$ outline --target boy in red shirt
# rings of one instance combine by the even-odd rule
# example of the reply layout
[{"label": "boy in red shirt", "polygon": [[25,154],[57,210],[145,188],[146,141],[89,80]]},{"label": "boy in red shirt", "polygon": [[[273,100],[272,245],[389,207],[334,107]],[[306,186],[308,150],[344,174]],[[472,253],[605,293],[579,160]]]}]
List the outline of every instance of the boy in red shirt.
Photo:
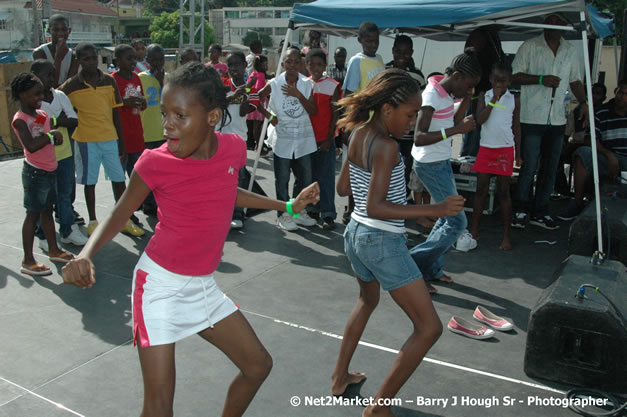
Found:
[{"label": "boy in red shirt", "polygon": [[[123,138],[127,154],[123,167],[130,178],[132,172],[137,161],[145,148],[142,122],[141,120],[140,111],[146,108],[146,101],[144,96],[140,78],[133,70],[137,62],[136,51],[132,46],[125,44],[121,44],[116,47],[114,52],[119,70],[112,74],[115,80],[123,102],[123,107],[119,108],[123,134]],[[136,224],[140,223],[135,215],[131,215],[131,220]]]},{"label": "boy in red shirt", "polygon": [[327,64],[326,55],[322,49],[316,48],[309,51],[306,57],[306,65],[310,74],[310,78],[314,81],[313,94],[318,110],[316,114],[310,117],[313,128],[317,146],[317,150],[312,156],[312,180],[320,184],[320,200],[309,213],[313,217],[318,213],[323,229],[332,231],[335,227],[336,210],[335,205],[335,166],[336,156],[334,139],[336,135],[337,110],[335,104],[341,97],[341,85],[334,79],[323,75]]}]

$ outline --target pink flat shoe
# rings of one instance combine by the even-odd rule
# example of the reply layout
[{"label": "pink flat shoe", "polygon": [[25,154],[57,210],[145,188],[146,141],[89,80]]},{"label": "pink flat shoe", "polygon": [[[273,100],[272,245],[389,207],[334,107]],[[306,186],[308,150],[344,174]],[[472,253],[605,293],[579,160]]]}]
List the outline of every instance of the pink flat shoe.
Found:
[{"label": "pink flat shoe", "polygon": [[496,315],[491,312],[486,308],[481,306],[477,306],[473,314],[473,318],[483,323],[496,330],[503,331],[508,331],[513,329],[513,325],[508,321],[503,318]]},{"label": "pink flat shoe", "polygon": [[453,332],[473,339],[487,339],[493,337],[495,333],[493,330],[487,328],[470,322],[463,319],[458,316],[453,316],[450,320],[447,326],[448,329]]}]

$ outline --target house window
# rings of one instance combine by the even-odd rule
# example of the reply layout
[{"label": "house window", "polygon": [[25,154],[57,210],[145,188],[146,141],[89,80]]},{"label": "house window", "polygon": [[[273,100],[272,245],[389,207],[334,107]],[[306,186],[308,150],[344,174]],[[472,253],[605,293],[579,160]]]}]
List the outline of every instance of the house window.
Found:
[{"label": "house window", "polygon": [[241,11],[241,18],[243,19],[247,19],[256,18],[256,14],[255,12],[247,11]]},{"label": "house window", "polygon": [[265,18],[269,19],[273,17],[273,15],[271,11],[259,11],[258,14],[258,18]]},{"label": "house window", "polygon": [[285,35],[287,32],[287,28],[285,27],[276,27],[275,29],[274,27],[275,35],[276,36],[285,36]]},{"label": "house window", "polygon": [[0,30],[9,30],[11,29],[10,25],[10,21],[6,20],[0,20]]},{"label": "house window", "polygon": [[238,11],[226,11],[225,13],[225,17],[228,19],[239,19],[240,17],[240,12]]}]

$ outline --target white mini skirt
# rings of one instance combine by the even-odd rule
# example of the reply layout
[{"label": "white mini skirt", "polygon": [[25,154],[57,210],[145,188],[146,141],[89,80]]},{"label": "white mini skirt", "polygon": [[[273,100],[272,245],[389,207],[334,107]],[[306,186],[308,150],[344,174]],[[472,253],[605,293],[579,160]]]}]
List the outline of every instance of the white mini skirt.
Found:
[{"label": "white mini skirt", "polygon": [[172,273],[156,263],[144,252],[135,267],[132,288],[133,334],[134,345],[139,343],[141,347],[146,347],[173,343],[211,327],[221,320],[235,312],[238,308],[229,297],[220,290],[215,281],[212,274],[203,276],[189,276]]}]

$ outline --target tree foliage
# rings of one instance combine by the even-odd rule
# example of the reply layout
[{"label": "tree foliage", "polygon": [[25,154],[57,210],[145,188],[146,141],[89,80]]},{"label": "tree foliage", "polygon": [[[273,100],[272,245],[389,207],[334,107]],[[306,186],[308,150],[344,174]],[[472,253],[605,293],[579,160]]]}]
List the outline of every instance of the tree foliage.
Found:
[{"label": "tree foliage", "polygon": [[270,35],[264,33],[260,34],[256,32],[252,31],[248,31],[242,39],[242,43],[246,46],[250,46],[250,45],[253,40],[260,39],[263,47],[273,47],[273,41]]},{"label": "tree foliage", "polygon": [[[171,13],[163,12],[161,15],[154,18],[149,28],[151,35],[151,41],[159,44],[166,48],[177,48],[179,45],[180,13],[178,10]],[[209,45],[216,42],[216,37],[213,27],[209,25],[205,20],[204,25],[205,37],[204,35],[205,55]],[[189,29],[188,23],[183,29],[183,44],[190,44]],[[201,44],[200,30],[195,39],[195,44]],[[188,22],[186,18],[184,23]]]},{"label": "tree foliage", "polygon": [[591,0],[590,3],[597,7],[601,11],[608,11],[613,14],[614,14],[615,18],[616,38],[618,40],[618,44],[620,44],[622,39],[624,27],[624,11],[627,7],[627,3],[623,0]]},{"label": "tree foliage", "polygon": [[179,0],[144,0],[144,6],[146,11],[148,15],[157,16],[164,12],[172,12],[180,9]]}]

